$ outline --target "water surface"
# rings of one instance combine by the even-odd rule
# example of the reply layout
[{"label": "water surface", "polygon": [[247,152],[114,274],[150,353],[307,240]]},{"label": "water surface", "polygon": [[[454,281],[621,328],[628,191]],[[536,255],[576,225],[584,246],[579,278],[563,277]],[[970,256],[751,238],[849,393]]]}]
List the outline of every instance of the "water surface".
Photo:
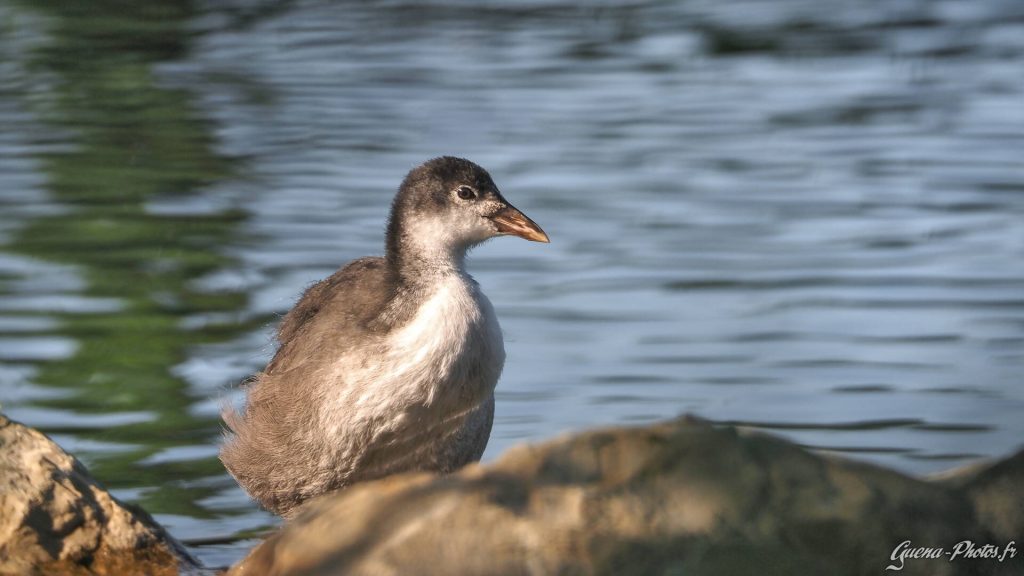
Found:
[{"label": "water surface", "polygon": [[[474,251],[469,265],[502,319],[508,353],[488,459],[515,443],[596,425],[645,423],[686,412],[778,433],[800,443],[922,475],[1010,451],[1024,439],[1024,10],[1019,2],[644,2],[585,7],[557,1],[351,5],[305,2],[210,4],[178,0],[131,8],[118,3],[5,2],[0,7],[0,400],[9,416],[40,428],[80,456],[118,496],[148,508],[180,538],[195,539],[243,534],[275,523],[246,499],[216,461],[219,404],[239,398],[232,385],[265,364],[273,350],[271,327],[305,287],[354,257],[380,253],[388,203],[406,169],[437,154],[461,154],[487,166],[508,198],[539,222],[553,239],[549,246],[501,238]],[[234,562],[252,542],[194,548],[212,566]]]}]

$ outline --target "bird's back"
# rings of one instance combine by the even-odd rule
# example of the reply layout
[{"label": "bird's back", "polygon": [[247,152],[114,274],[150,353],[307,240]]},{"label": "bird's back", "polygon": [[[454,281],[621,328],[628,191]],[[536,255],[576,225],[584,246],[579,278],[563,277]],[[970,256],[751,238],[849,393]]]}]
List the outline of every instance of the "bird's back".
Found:
[{"label": "bird's back", "polygon": [[222,416],[230,431],[219,455],[226,468],[249,493],[271,511],[282,512],[311,496],[316,487],[302,478],[303,474],[318,457],[317,431],[311,427],[319,393],[309,373],[311,369],[331,356],[345,356],[355,343],[372,341],[375,335],[369,325],[387,304],[390,295],[385,291],[388,272],[383,258],[361,258],[350,263],[327,278],[309,287],[296,304],[283,318],[278,329],[279,349],[264,371],[254,374],[245,383],[246,405],[243,413],[227,407]]},{"label": "bird's back", "polygon": [[[400,319],[415,319],[432,295],[398,288],[384,258],[364,258],[351,263],[328,278],[310,287],[281,323],[278,332],[280,347],[266,370],[250,378],[245,412],[225,411],[224,418],[231,432],[221,452],[221,460],[242,486],[268,509],[283,515],[306,499],[348,484],[404,470],[423,469],[447,472],[479,458],[487,442],[493,416],[493,389],[498,373],[484,375],[489,387],[483,396],[464,397],[446,406],[415,396],[424,378],[418,371],[401,371],[418,355],[415,350],[402,350],[395,344],[416,327],[405,327]],[[480,339],[494,340],[494,327],[484,322],[460,337],[475,349]],[[466,370],[475,368],[484,356],[501,354],[497,372],[504,357],[504,350],[492,350],[494,342],[487,342],[480,358],[465,357]],[[459,342],[438,342],[439,353],[458,352]],[[486,309],[476,312],[494,315],[481,294]],[[463,379],[480,377],[466,373]],[[430,358],[419,358],[427,366]]]}]

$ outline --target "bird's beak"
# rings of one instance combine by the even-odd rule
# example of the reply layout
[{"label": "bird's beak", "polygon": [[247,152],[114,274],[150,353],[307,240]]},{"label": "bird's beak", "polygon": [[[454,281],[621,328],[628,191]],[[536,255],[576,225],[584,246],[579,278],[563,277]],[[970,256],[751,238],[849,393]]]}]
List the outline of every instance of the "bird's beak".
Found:
[{"label": "bird's beak", "polygon": [[497,226],[498,231],[502,234],[514,235],[532,241],[548,243],[549,239],[546,233],[532,220],[510,204],[506,204],[503,208],[491,217]]}]

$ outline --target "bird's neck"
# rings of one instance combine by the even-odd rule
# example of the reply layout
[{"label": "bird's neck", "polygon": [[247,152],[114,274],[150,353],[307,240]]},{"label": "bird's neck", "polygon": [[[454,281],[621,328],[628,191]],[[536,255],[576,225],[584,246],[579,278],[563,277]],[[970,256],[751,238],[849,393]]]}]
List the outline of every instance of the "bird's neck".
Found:
[{"label": "bird's neck", "polygon": [[386,258],[389,266],[404,283],[417,285],[430,284],[454,274],[465,275],[465,258],[469,246],[454,240],[446,227],[436,221],[396,218],[389,224]]}]

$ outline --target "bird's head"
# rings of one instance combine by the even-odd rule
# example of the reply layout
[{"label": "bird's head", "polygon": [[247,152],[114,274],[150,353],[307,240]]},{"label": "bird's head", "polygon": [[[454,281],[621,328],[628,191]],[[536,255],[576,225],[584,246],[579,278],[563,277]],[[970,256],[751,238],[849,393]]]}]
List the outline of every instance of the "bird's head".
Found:
[{"label": "bird's head", "polygon": [[404,180],[393,202],[388,232],[388,257],[402,253],[403,258],[428,258],[451,256],[460,259],[469,248],[496,236],[513,235],[532,241],[549,242],[548,237],[538,225],[509,203],[502,195],[490,176],[483,168],[465,159],[450,157],[441,157],[429,161],[411,170]]}]

